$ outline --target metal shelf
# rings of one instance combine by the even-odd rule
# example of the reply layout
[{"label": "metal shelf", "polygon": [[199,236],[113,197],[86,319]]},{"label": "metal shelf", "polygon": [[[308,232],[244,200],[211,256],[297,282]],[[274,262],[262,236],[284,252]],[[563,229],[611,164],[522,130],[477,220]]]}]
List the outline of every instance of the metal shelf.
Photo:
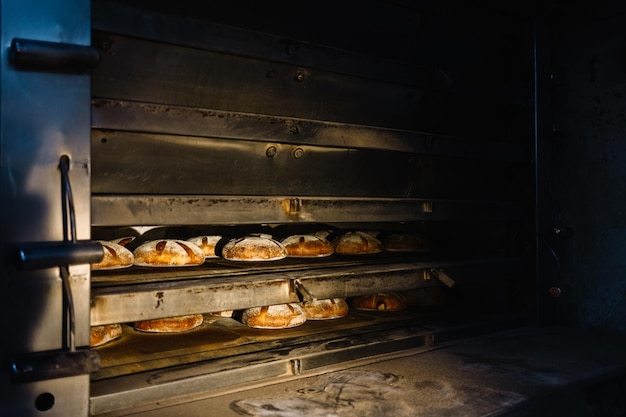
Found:
[{"label": "metal shelf", "polygon": [[[208,313],[226,310],[241,310],[249,307],[337,297],[348,297],[382,291],[398,291],[444,285],[425,271],[434,269],[475,268],[484,269],[488,266],[491,272],[481,276],[500,280],[511,278],[512,271],[519,271],[524,260],[517,258],[487,258],[440,261],[428,260],[408,262],[391,262],[381,257],[348,264],[334,261],[320,262],[319,266],[292,264],[255,263],[248,269],[244,267],[219,267],[191,269],[177,273],[170,268],[161,268],[152,272],[141,268],[119,274],[95,275],[96,285],[92,289],[91,324],[123,323],[149,319],[197,313]],[[149,283],[140,282],[144,275]]]},{"label": "metal shelf", "polygon": [[139,226],[174,225],[232,224],[235,218],[238,224],[250,224],[304,222],[330,223],[345,222],[395,222],[457,220],[512,220],[520,218],[522,211],[518,201],[489,201],[377,198],[320,197],[254,196],[155,195],[92,195],[92,226]]}]

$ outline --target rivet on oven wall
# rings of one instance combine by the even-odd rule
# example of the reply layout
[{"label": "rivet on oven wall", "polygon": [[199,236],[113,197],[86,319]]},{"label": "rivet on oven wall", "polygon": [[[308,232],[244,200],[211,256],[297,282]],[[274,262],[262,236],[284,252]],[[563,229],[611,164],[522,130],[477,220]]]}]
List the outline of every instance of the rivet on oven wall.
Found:
[{"label": "rivet on oven wall", "polygon": [[270,68],[267,72],[266,75],[267,78],[272,78],[276,75],[275,74],[274,70]]},{"label": "rivet on oven wall", "polygon": [[273,145],[271,145],[267,147],[265,152],[266,156],[270,158],[274,157],[277,153],[277,147]]},{"label": "rivet on oven wall", "polygon": [[433,211],[433,202],[431,201],[423,201],[422,204],[422,211],[425,213],[432,213]]},{"label": "rivet on oven wall", "polygon": [[296,159],[298,159],[304,156],[304,149],[300,147],[298,147],[293,150],[293,157]]},{"label": "rivet on oven wall", "polygon": [[102,144],[106,144],[108,140],[106,137],[102,137],[104,138],[100,138],[102,139],[100,140]]},{"label": "rivet on oven wall", "polygon": [[305,77],[303,72],[297,71],[294,78],[295,81],[300,82],[304,81],[304,79]]}]

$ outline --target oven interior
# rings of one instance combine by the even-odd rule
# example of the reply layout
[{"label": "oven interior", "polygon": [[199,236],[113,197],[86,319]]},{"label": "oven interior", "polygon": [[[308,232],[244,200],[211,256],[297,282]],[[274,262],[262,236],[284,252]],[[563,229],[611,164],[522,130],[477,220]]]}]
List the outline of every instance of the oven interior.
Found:
[{"label": "oven interior", "polygon": [[[490,0],[319,2],[308,4],[239,0],[219,2],[144,0],[31,1],[0,0],[1,51],[0,82],[0,308],[5,318],[1,350],[0,414],[15,416],[282,416],[462,415],[611,417],[626,415],[626,360],[623,246],[624,166],[624,2],[497,2]],[[350,232],[367,233],[384,243],[392,234],[413,234],[429,244],[419,250],[400,252],[387,249],[375,253],[245,262],[218,256],[195,266],[98,270],[92,264],[104,253],[100,241],[132,238],[126,248],[135,250],[144,242],[220,235],[220,244],[254,234],[281,239],[297,234],[323,234],[331,241]],[[310,320],[291,328],[259,329],[244,324],[243,312],[250,308],[330,299],[346,299],[348,315],[330,320]],[[201,326],[178,333],[147,333],[136,330],[135,322],[202,314]],[[397,292],[408,305],[398,311],[360,310],[354,304],[360,295]],[[93,327],[119,323],[122,336],[97,348],[88,341]]]},{"label": "oven interior", "polygon": [[[218,234],[227,240],[261,232],[279,240],[293,234],[327,232],[330,239],[350,231],[371,231],[381,239],[392,233],[414,233],[430,241],[430,249],[424,252],[335,255],[325,258],[242,263],[216,258],[194,268],[138,268],[91,272],[91,325],[123,323],[123,337],[97,349],[102,365],[91,376],[91,412],[95,415],[114,415],[160,403],[207,397],[257,384],[321,372],[333,366],[434,349],[441,342],[536,323],[533,139],[532,10],[486,7],[467,20],[466,12],[477,5],[456,4],[452,12],[442,5],[401,2],[368,2],[344,10],[327,1],[309,7],[251,2],[222,2],[200,10],[194,2],[96,1],[92,2],[92,44],[100,51],[100,61],[92,73],[91,204],[92,239],[106,240],[132,236],[130,250],[149,240]],[[236,314],[249,307],[355,296],[387,291],[401,292],[415,302],[399,312],[368,312],[353,310],[339,320],[309,321],[294,329],[260,330],[243,325]],[[133,330],[134,321],[203,313],[204,325],[183,334],[151,335]],[[232,318],[211,314],[234,309]]]}]

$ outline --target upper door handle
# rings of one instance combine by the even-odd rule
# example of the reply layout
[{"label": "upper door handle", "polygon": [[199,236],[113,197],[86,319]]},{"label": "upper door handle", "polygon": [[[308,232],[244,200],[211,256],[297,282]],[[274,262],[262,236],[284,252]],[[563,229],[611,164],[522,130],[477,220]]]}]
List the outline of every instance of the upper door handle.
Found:
[{"label": "upper door handle", "polygon": [[91,46],[63,43],[13,38],[10,47],[9,61],[16,68],[22,70],[31,70],[49,72],[84,73],[94,68],[100,60],[100,54],[97,48]]}]

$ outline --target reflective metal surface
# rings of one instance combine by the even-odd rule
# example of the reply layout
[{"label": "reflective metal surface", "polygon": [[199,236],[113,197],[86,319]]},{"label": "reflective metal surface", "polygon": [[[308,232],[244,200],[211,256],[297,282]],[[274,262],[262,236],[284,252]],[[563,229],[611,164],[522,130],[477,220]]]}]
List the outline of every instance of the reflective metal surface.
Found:
[{"label": "reflective metal surface", "polygon": [[[0,232],[2,261],[0,265],[0,313],[7,319],[3,329],[6,335],[0,347],[0,360],[4,364],[0,371],[0,406],[5,416],[23,416],[40,415],[44,410],[48,416],[87,416],[88,390],[88,375],[19,384],[10,383],[8,364],[9,356],[25,356],[43,351],[55,351],[64,347],[63,336],[65,332],[63,296],[59,267],[54,267],[24,271],[17,268],[17,246],[24,242],[60,242],[64,240],[61,185],[61,175],[58,167],[60,156],[66,154],[71,159],[69,172],[76,200],[75,204],[77,239],[90,240],[90,142],[90,77],[83,74],[67,74],[42,70],[22,71],[9,63],[9,46],[15,38],[90,46],[90,3],[86,1],[23,1],[3,0],[0,4],[0,24],[2,44],[0,71],[1,111],[0,116]],[[89,265],[71,266],[68,280],[75,298],[76,326],[76,344],[81,347],[89,344]]]}]

